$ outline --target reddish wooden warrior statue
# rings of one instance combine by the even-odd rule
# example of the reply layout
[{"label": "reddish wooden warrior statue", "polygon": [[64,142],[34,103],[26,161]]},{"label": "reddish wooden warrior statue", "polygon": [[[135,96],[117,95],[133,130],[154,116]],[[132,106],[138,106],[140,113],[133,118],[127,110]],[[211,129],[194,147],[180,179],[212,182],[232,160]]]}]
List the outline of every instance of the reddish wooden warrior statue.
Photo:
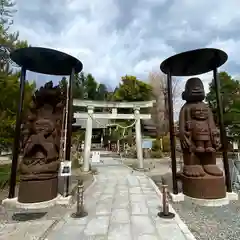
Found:
[{"label": "reddish wooden warrior statue", "polygon": [[31,203],[48,201],[56,197],[58,193],[58,172],[60,163],[59,156],[59,152],[63,109],[65,102],[65,93],[62,92],[59,86],[53,88],[53,82],[45,83],[45,86],[40,88],[40,90],[36,91],[32,99],[30,110],[25,123],[23,133],[24,133],[22,146],[23,150],[23,158],[19,166],[20,176],[20,184],[19,188],[18,201],[24,203]]},{"label": "reddish wooden warrior statue", "polygon": [[223,173],[216,164],[216,151],[220,149],[221,145],[219,139],[219,134],[214,121],[212,112],[206,103],[203,102],[205,95],[203,84],[199,78],[190,78],[187,82],[182,97],[186,102],[181,109],[179,119],[179,137],[183,154],[184,164],[182,176],[183,189],[183,193],[194,198],[200,198],[211,199],[222,198],[226,195]]}]

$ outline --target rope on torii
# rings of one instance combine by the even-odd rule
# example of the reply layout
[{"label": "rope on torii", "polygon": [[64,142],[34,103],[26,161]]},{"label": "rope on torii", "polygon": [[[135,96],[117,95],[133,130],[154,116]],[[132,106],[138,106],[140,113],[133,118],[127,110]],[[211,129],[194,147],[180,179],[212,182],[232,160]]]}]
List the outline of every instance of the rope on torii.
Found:
[{"label": "rope on torii", "polygon": [[[124,139],[126,131],[126,129],[131,128],[136,124],[137,119],[134,120],[134,122],[127,126],[123,126],[117,123],[113,123],[104,125],[99,121],[97,119],[93,118],[93,115],[89,113],[88,112],[88,116],[98,124],[100,125],[98,126],[104,127],[104,128],[108,126],[108,127],[115,126],[116,126],[115,132],[116,130],[117,132],[118,127],[119,128],[123,129],[122,138]],[[122,157],[121,158],[122,160]]]},{"label": "rope on torii", "polygon": [[127,126],[123,126],[117,123],[113,123],[105,125],[104,125],[99,121],[98,120],[93,118],[92,114],[88,113],[88,114],[91,118],[93,120],[102,127],[108,127],[115,126],[117,127],[116,130],[119,128],[123,129],[123,138],[125,135],[126,129],[131,128],[136,124],[137,119],[135,119],[133,123]]}]

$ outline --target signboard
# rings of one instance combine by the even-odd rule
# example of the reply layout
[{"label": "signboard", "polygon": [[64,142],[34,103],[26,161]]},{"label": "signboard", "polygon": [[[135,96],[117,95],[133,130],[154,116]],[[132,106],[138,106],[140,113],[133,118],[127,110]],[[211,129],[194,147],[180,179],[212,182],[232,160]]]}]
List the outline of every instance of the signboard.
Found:
[{"label": "signboard", "polygon": [[234,150],[238,150],[238,142],[233,142],[233,148]]},{"label": "signboard", "polygon": [[98,151],[93,151],[92,154],[92,162],[95,163],[99,163],[100,161],[100,152]]},{"label": "signboard", "polygon": [[71,161],[65,161],[61,162],[60,169],[60,173],[59,171],[60,176],[71,176]]},{"label": "signboard", "polygon": [[152,140],[142,140],[142,148],[145,149],[151,149],[152,147]]}]

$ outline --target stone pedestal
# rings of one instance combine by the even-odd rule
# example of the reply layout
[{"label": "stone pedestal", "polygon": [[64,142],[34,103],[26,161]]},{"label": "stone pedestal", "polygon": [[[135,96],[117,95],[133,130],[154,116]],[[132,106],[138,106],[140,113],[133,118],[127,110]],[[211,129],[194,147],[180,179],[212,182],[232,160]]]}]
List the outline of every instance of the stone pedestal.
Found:
[{"label": "stone pedestal", "polygon": [[58,178],[56,175],[56,177],[48,179],[40,180],[22,180],[19,185],[19,189],[18,202],[23,203],[37,203],[42,202],[49,201],[57,197],[58,193]]},{"label": "stone pedestal", "polygon": [[60,195],[57,196],[57,197],[51,200],[42,202],[30,203],[22,203],[18,201],[18,198],[13,198],[9,199],[9,198],[2,200],[2,205],[6,207],[22,209],[27,210],[32,210],[48,208],[52,207],[56,205],[68,206],[72,204],[73,202],[73,196],[64,197]]},{"label": "stone pedestal", "polygon": [[189,177],[182,174],[181,177],[183,194],[187,196],[192,198],[203,199],[219,199],[224,198],[226,197],[226,193],[225,182],[224,176],[216,176],[206,175],[203,177]]}]

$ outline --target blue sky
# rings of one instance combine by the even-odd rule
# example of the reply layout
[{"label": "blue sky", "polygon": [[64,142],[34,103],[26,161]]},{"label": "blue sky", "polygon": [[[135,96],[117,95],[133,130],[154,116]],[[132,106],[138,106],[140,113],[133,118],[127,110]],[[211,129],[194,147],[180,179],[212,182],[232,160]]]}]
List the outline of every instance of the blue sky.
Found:
[{"label": "blue sky", "polygon": [[[201,47],[214,47],[223,49],[229,54],[229,61],[220,69],[228,71],[232,76],[238,76],[240,72],[240,33],[239,29],[240,21],[240,0],[234,0],[156,0],[80,0],[17,0],[17,11],[12,30],[19,30],[21,39],[26,40],[33,46],[38,46],[54,48],[72,54],[83,62],[85,72],[91,72],[98,82],[104,83],[112,88],[119,83],[120,77],[126,74],[133,74],[143,80],[147,80],[148,72],[153,71],[159,71],[159,64],[166,58],[176,53],[183,51]],[[38,85],[51,79],[57,80],[59,78],[33,74],[28,74],[29,79],[37,79]],[[211,77],[211,73],[202,76],[206,90]]]}]

